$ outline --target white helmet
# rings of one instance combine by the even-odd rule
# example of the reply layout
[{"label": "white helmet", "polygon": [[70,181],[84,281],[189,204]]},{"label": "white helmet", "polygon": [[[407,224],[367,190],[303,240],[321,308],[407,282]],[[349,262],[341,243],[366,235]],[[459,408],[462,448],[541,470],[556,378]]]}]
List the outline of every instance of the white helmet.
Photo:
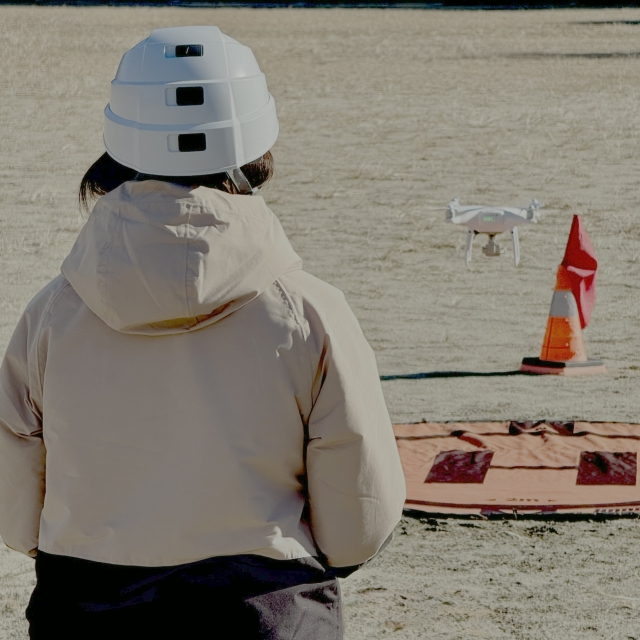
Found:
[{"label": "white helmet", "polygon": [[110,102],[105,109],[104,144],[109,155],[121,164],[145,174],[168,176],[189,176],[227,172],[243,194],[252,190],[239,167],[264,155],[275,143],[279,130],[274,100],[268,91],[265,78],[250,48],[221,33],[216,26],[157,28],[148,38],[125,53],[111,86]]}]

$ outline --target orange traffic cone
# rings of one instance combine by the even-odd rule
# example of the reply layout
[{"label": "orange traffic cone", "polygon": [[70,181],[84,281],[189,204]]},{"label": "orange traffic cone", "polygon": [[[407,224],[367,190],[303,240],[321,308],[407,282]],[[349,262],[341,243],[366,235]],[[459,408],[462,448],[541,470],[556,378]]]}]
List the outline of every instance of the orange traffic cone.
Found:
[{"label": "orange traffic cone", "polygon": [[562,263],[558,269],[555,288],[540,357],[536,358],[524,358],[520,367],[520,371],[537,374],[578,375],[600,373],[605,372],[606,368],[602,360],[588,360],[582,335],[581,322],[577,303],[572,288],[568,270]]}]

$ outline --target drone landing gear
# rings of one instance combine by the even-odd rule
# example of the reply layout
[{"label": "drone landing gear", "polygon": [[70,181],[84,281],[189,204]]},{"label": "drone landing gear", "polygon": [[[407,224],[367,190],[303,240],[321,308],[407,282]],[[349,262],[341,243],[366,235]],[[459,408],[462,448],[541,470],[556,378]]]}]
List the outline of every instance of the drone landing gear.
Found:
[{"label": "drone landing gear", "polygon": [[520,259],[520,252],[519,241],[518,228],[514,227],[511,231],[512,243],[513,249],[513,253],[515,266],[518,266]]},{"label": "drone landing gear", "polygon": [[466,251],[465,259],[468,266],[470,262],[472,254],[472,247],[473,241],[477,232],[469,228],[467,236]]}]

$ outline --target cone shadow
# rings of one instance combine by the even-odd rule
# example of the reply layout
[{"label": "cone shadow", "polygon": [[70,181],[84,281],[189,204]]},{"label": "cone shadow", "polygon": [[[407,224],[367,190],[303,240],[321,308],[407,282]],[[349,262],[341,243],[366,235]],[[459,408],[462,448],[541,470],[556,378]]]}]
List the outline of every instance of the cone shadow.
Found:
[{"label": "cone shadow", "polygon": [[510,370],[508,371],[484,372],[462,371],[441,371],[423,372],[403,374],[387,375],[380,376],[380,379],[384,381],[388,380],[409,379],[453,378],[468,377],[498,377],[505,376],[526,375],[526,373],[519,370]]}]

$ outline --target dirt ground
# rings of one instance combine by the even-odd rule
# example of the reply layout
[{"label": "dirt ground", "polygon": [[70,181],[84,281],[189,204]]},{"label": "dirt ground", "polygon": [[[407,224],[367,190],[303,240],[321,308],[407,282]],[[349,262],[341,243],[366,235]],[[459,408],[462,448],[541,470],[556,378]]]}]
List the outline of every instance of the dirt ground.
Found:
[{"label": "dirt ground", "polygon": [[[375,350],[381,374],[440,371],[495,372],[516,370],[522,357],[538,355],[557,268],[574,212],[581,213],[599,258],[598,299],[586,337],[589,355],[606,359],[608,375],[573,379],[520,376],[478,376],[383,382],[393,421],[552,418],[640,422],[640,278],[640,182],[636,178],[640,137],[640,10],[474,11],[4,7],[0,7],[0,354],[28,300],[55,275],[83,223],[75,201],[78,181],[101,150],[102,113],[121,54],[156,27],[183,24],[214,24],[254,49],[277,103],[282,132],[274,151],[278,177],[264,194],[311,272],[344,290]],[[347,640],[398,638],[640,638],[640,556],[636,552],[640,531],[637,520],[564,522],[443,520],[405,518],[393,543],[379,559],[344,582]],[[465,203],[526,206],[533,196],[546,204],[539,224],[521,228],[522,262],[514,268],[509,247],[502,258],[483,257],[478,239],[470,268],[464,265],[465,230],[444,223],[444,205],[456,195]],[[4,548],[0,552],[0,639],[27,638],[22,612],[33,584],[32,563]]]}]

